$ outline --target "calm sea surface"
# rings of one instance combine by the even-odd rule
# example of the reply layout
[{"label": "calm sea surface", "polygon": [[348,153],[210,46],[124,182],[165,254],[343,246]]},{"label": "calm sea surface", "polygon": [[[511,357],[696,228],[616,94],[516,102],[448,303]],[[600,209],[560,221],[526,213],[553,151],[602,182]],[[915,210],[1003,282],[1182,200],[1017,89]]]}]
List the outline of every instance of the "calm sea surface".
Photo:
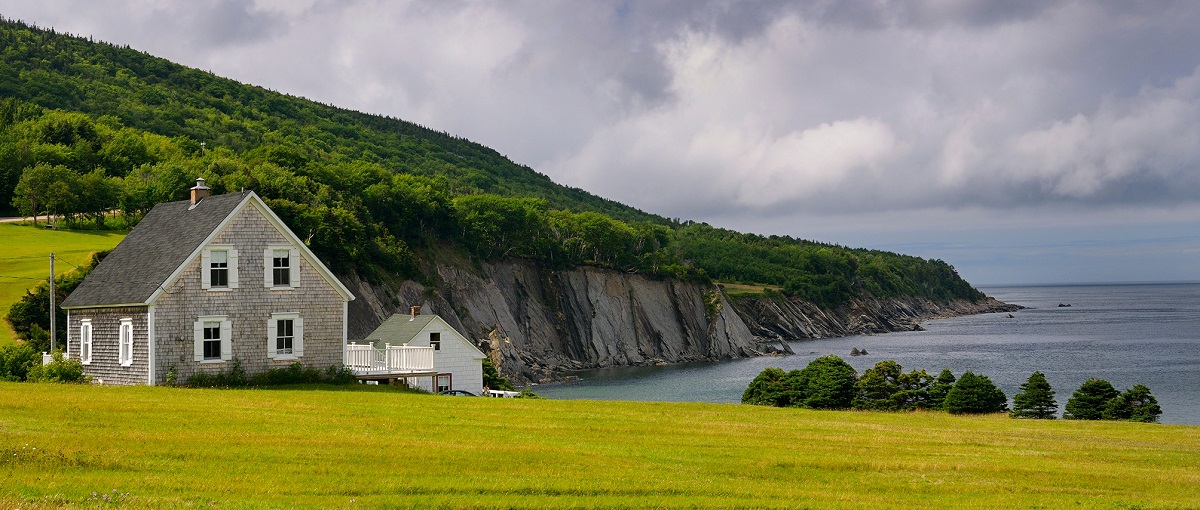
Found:
[{"label": "calm sea surface", "polygon": [[[539,386],[535,391],[548,399],[738,402],[746,386],[763,368],[778,367],[787,370],[802,368],[818,356],[836,353],[860,372],[883,360],[894,359],[907,371],[924,368],[933,375],[948,367],[957,377],[967,370],[989,376],[1011,399],[1032,372],[1042,370],[1054,389],[1061,410],[1072,393],[1089,377],[1104,378],[1122,391],[1137,383],[1147,385],[1163,408],[1163,423],[1200,425],[1200,284],[986,287],[982,291],[1002,301],[1027,306],[1009,318],[1005,313],[970,316],[923,323],[927,331],[792,342],[794,356],[754,358],[720,362],[578,371],[582,381]],[[868,350],[869,356],[848,356],[852,347]]]}]

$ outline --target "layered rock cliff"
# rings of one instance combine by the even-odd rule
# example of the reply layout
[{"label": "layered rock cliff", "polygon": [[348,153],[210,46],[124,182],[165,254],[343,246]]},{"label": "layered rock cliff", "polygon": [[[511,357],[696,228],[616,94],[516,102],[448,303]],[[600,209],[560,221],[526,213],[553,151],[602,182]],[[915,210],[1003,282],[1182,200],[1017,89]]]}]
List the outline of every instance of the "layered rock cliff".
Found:
[{"label": "layered rock cliff", "polygon": [[410,305],[421,305],[424,313],[436,313],[478,345],[506,375],[518,382],[541,382],[565,378],[574,369],[725,359],[790,353],[789,340],[915,329],[921,319],[1005,309],[1001,302],[935,304],[924,300],[863,301],[829,314],[807,303],[776,295],[728,297],[719,287],[672,280],[659,280],[640,275],[586,267],[555,272],[522,260],[489,264],[439,263],[431,265],[437,283],[428,287],[413,281],[379,287],[351,277],[344,281],[358,298],[350,304],[349,338],[362,338],[393,313],[407,313]]}]

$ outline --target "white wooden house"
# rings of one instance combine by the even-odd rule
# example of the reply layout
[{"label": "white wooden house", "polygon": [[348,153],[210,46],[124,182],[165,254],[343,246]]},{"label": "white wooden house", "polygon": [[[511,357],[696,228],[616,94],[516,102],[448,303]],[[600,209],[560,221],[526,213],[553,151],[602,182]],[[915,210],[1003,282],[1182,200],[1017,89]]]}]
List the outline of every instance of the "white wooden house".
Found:
[{"label": "white wooden house", "polygon": [[[401,377],[411,386],[433,392],[464,390],[477,395],[481,393],[483,386],[482,362],[486,357],[480,350],[438,315],[420,315],[420,307],[413,306],[410,314],[396,314],[387,319],[366,338],[363,344],[352,343],[349,348],[370,349],[376,351],[409,353],[418,352],[429,352],[432,356],[432,370]],[[393,370],[377,377],[381,379],[395,379],[397,372]],[[362,372],[365,367],[356,367],[349,363],[363,378],[370,378]]]}]

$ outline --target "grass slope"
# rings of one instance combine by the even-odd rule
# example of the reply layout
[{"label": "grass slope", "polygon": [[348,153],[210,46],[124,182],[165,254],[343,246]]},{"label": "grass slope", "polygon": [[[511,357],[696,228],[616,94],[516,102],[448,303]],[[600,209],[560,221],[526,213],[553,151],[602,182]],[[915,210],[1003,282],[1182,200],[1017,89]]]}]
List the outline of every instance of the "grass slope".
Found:
[{"label": "grass slope", "polygon": [[1107,422],[1020,421],[998,416],[964,418],[938,413],[900,414],[816,411],[710,404],[477,399],[330,388],[324,390],[194,390],[154,387],[110,387],[0,383],[0,507],[106,506],[113,498],[119,507],[346,508],[472,507],[495,508],[689,507],[936,508],[1163,508],[1200,507],[1200,435],[1195,427]]},{"label": "grass slope", "polygon": [[[124,233],[112,232],[49,230],[38,227],[6,223],[0,223],[0,319],[7,314],[10,306],[16,302],[40,281],[45,281],[49,271],[49,255],[52,251],[56,256],[55,272],[59,275],[75,270],[75,266],[81,266],[89,260],[92,253],[112,249],[125,237]],[[13,333],[6,321],[0,321],[0,346],[13,342]]]}]

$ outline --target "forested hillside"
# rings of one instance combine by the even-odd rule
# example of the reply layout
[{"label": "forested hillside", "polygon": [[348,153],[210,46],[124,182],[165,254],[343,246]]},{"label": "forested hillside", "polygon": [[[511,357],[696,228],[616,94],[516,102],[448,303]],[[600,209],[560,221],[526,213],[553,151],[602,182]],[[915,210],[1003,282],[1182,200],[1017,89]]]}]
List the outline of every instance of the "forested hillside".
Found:
[{"label": "forested hillside", "polygon": [[350,111],[224,79],[140,52],[0,19],[0,208],[27,215],[42,212],[62,214],[74,225],[104,225],[104,211],[120,210],[120,223],[129,226],[157,202],[184,199],[195,178],[204,177],[215,192],[254,189],[337,273],[356,273],[369,279],[424,278],[417,260],[430,250],[460,250],[482,261],[524,257],[555,269],[588,265],[658,276],[771,285],[824,307],[836,307],[858,296],[915,296],[941,301],[983,298],[945,262],[780,237],[764,237],[663,218],[565,186],[476,143],[400,120]]}]

